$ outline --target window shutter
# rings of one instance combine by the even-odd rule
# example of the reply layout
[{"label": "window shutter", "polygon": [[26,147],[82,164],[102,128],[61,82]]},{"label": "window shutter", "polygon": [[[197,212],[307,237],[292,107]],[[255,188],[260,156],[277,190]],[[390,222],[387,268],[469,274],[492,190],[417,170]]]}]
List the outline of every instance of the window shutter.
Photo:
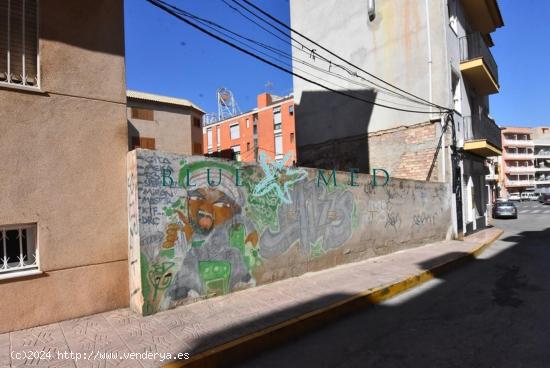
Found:
[{"label": "window shutter", "polygon": [[23,6],[23,0],[10,0],[10,13],[9,36],[10,66],[10,79],[12,83],[19,84],[23,84],[23,13],[24,15]]},{"label": "window shutter", "polygon": [[37,61],[38,46],[37,27],[38,23],[37,4],[37,0],[25,0],[25,42],[24,52],[25,58],[25,85],[37,85],[38,68]]},{"label": "window shutter", "polygon": [[8,10],[8,0],[0,0],[0,81],[4,82],[7,81],[8,65],[8,19],[9,15]]},{"label": "window shutter", "polygon": [[16,84],[32,86],[38,86],[38,25],[37,0],[0,0],[0,81]]}]

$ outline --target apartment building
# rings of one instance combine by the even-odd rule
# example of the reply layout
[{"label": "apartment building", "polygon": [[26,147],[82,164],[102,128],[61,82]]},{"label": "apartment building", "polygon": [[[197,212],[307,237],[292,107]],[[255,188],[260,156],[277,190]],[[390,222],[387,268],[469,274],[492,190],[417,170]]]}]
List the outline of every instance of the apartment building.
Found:
[{"label": "apartment building", "polygon": [[138,147],[188,155],[195,154],[201,155],[203,151],[203,142],[201,122],[204,111],[191,102],[185,99],[159,95],[129,90],[127,96],[128,140],[128,148],[131,150]]},{"label": "apartment building", "polygon": [[[351,166],[367,172],[370,168],[385,168],[393,177],[453,183],[454,234],[458,236],[487,226],[487,158],[501,155],[501,130],[490,116],[489,95],[499,92],[498,66],[490,51],[494,43],[490,34],[504,23],[496,0],[365,1],[351,0],[343,7],[336,1],[292,0],[291,5],[292,27],[355,65],[400,88],[433,103],[454,110],[454,127],[449,127],[437,109],[416,105],[417,114],[401,110],[410,108],[411,102],[395,98],[396,89],[364,84],[369,75],[348,65],[362,80],[346,74],[347,81],[317,70],[309,71],[333,89],[329,91],[294,76],[297,127],[296,138],[299,165],[348,170]],[[335,63],[343,63],[324,52],[316,45],[308,44],[311,49],[293,48],[293,57],[317,62],[321,67],[321,54],[329,58],[323,70],[339,71]],[[396,107],[391,109],[366,103],[357,99],[372,101]],[[337,94],[334,90],[355,96],[356,100]]]},{"label": "apartment building", "polygon": [[535,166],[535,180],[536,192],[541,193],[550,193],[550,127],[538,127],[533,129],[534,152]]},{"label": "apartment building", "polygon": [[285,165],[294,165],[296,161],[296,151],[294,105],[293,95],[282,97],[275,96],[268,93],[263,93],[257,96],[257,107],[252,110],[230,118],[203,126],[203,150],[204,154],[224,157],[226,152],[230,152],[237,161],[250,162],[257,162],[261,151],[274,160],[281,161],[286,157]]},{"label": "apartment building", "polygon": [[504,188],[503,195],[508,196],[512,194],[519,194],[525,191],[533,191],[535,188],[535,163],[533,133],[533,128],[517,127],[505,127],[502,131],[502,136],[503,152],[502,159],[504,175]]},{"label": "apartment building", "polygon": [[122,0],[47,0],[1,0],[0,9],[0,155],[3,159],[2,169],[5,174],[0,177],[0,290],[3,297],[0,303],[0,333],[58,321],[127,306],[130,297],[128,292],[126,170],[127,137],[123,5]]}]

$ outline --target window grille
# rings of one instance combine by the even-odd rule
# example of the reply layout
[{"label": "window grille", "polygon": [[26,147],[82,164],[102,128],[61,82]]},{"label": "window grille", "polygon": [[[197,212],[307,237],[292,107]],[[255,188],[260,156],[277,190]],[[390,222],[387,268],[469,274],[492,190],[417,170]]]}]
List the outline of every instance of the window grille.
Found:
[{"label": "window grille", "polygon": [[26,225],[12,225],[0,226],[0,275],[23,270],[38,269],[37,256],[37,229],[36,224],[28,224]]}]

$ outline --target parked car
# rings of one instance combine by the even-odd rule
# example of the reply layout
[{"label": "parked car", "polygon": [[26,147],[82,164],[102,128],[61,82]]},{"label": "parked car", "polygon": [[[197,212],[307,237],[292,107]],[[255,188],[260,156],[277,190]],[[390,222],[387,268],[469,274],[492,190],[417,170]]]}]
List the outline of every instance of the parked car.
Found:
[{"label": "parked car", "polygon": [[509,199],[505,198],[500,197],[496,199],[497,204],[499,202],[507,202],[508,200]]},{"label": "parked car", "polygon": [[534,192],[529,192],[529,200],[533,201],[537,201],[539,198],[539,194]]},{"label": "parked car", "polygon": [[543,203],[545,205],[550,205],[550,194],[543,194],[542,197],[542,202],[540,203]]},{"label": "parked car", "polygon": [[521,201],[521,198],[519,194],[510,194],[508,199],[510,200],[508,201]]},{"label": "parked car", "polygon": [[512,218],[517,219],[518,215],[517,209],[515,205],[512,201],[509,201],[505,202],[497,202],[493,208],[492,213],[492,217],[495,218]]}]

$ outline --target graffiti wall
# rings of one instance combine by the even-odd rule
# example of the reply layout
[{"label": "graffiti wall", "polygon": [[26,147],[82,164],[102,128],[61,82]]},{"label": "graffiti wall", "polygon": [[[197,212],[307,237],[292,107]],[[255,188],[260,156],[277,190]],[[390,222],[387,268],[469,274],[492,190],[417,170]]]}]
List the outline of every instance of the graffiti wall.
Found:
[{"label": "graffiti wall", "polygon": [[260,154],[259,164],[253,165],[196,156],[182,156],[139,149],[128,153],[129,259],[132,309],[145,315],[203,298],[216,296],[313,271],[392,252],[445,238],[451,229],[450,193],[446,184],[391,179],[348,172],[335,172],[285,166],[283,162],[274,162],[266,155]]}]

